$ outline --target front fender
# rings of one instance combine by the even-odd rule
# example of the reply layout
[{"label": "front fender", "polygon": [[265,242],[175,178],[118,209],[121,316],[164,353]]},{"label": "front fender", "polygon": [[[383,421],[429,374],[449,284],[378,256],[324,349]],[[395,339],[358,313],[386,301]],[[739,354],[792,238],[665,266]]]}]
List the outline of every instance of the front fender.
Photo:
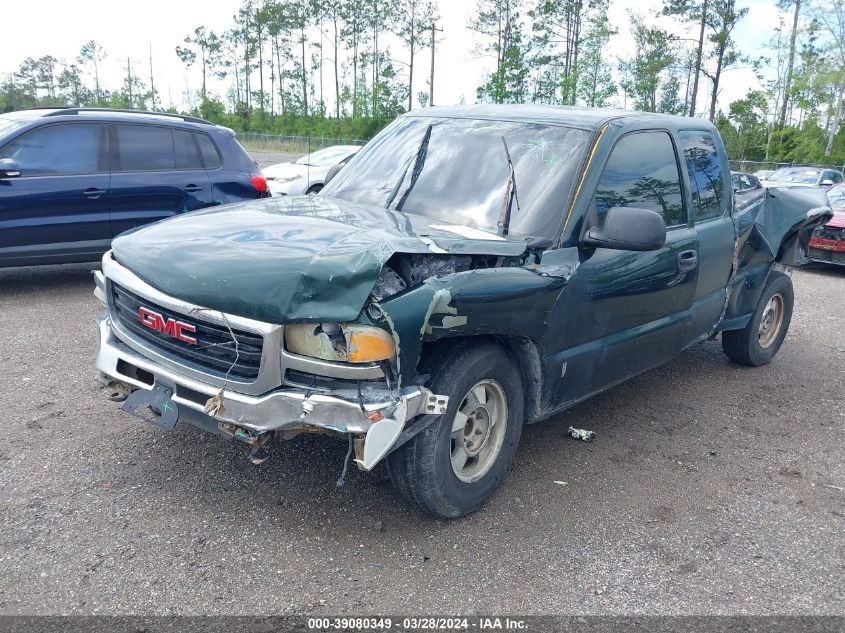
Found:
[{"label": "front fender", "polygon": [[541,346],[547,331],[550,313],[566,281],[563,277],[544,276],[533,270],[521,267],[480,269],[429,279],[415,288],[383,302],[380,307],[388,322],[397,344],[398,371],[401,384],[409,384],[417,374],[419,361],[425,343],[453,337],[482,336],[498,336],[533,340]]}]

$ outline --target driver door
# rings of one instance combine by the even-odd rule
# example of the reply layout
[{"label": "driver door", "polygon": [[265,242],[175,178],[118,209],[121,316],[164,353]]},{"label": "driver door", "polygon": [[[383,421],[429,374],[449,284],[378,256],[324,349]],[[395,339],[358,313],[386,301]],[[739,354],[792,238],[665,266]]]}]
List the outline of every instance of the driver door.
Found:
[{"label": "driver door", "polygon": [[602,226],[605,215],[610,207],[630,207],[650,209],[661,214],[667,224],[666,244],[658,250],[644,252],[582,247],[580,266],[556,304],[551,336],[558,337],[551,348],[560,350],[557,357],[562,377],[559,384],[558,402],[572,402],[667,361],[682,349],[687,338],[698,269],[698,244],[694,228],[690,226],[682,192],[679,164],[673,140],[667,131],[630,132],[617,141],[605,165],[589,211],[598,226]]}]

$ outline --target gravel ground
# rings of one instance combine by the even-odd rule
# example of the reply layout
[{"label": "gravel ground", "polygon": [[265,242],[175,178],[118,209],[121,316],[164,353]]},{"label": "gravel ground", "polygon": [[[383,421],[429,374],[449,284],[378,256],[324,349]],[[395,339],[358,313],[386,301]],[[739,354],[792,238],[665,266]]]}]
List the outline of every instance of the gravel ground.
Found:
[{"label": "gravel ground", "polygon": [[[385,471],[353,472],[344,489],[334,487],[347,446],[328,437],[306,436],[274,445],[271,459],[260,467],[249,464],[244,447],[183,426],[165,435],[118,411],[94,385],[94,320],[98,307],[87,266],[0,270],[0,435],[0,614],[117,613],[125,614],[440,613],[507,612],[529,614],[844,614],[845,416],[842,404],[845,343],[845,270],[822,268],[795,272],[796,310],[790,334],[774,363],[756,370],[729,364],[716,341],[701,344],[662,368],[646,373],[545,423],[528,427],[510,477],[486,507],[466,519],[442,523],[408,509],[391,487]],[[569,424],[596,430],[599,438],[590,445],[566,438]]]}]

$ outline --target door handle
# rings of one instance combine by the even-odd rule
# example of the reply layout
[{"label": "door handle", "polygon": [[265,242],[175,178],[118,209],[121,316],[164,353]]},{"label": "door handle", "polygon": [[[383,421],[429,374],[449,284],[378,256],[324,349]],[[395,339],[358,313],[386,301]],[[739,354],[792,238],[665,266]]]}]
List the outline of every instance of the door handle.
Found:
[{"label": "door handle", "polygon": [[92,199],[97,199],[107,191],[93,187],[84,190],[83,193],[87,198]]},{"label": "door handle", "polygon": [[194,193],[202,190],[202,187],[194,184],[190,184],[185,187],[185,191],[188,193]]},{"label": "door handle", "polygon": [[697,267],[697,252],[694,250],[686,250],[679,253],[677,257],[678,265],[678,270],[681,272],[691,271]]}]

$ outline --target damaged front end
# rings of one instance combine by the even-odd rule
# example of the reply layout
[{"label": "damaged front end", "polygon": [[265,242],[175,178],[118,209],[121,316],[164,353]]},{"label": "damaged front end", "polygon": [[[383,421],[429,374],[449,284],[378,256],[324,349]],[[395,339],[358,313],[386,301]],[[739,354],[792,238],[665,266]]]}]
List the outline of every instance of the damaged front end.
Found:
[{"label": "damaged front end", "polygon": [[419,417],[445,414],[449,399],[418,385],[399,386],[395,336],[362,313],[363,323],[274,325],[192,305],[159,292],[117,262],[110,253],[103,258],[103,273],[96,273],[96,293],[108,309],[97,321],[99,340],[96,364],[100,372],[99,380],[125,411],[155,424],[160,430],[171,430],[179,420],[248,445],[253,462],[263,461],[263,450],[272,438],[290,439],[303,432],[329,433],[349,438],[357,465],[369,471],[393,448],[408,423]]},{"label": "damaged front end", "polygon": [[[423,427],[426,420],[446,412],[448,398],[430,391],[418,369],[425,342],[468,333],[491,335],[525,321],[519,318],[541,291],[554,298],[559,281],[527,270],[528,251],[524,238],[498,236],[451,225],[433,225],[423,218],[313,196],[289,199],[276,199],[172,218],[114,239],[112,252],[105,254],[96,292],[109,309],[99,323],[100,341],[97,363],[103,381],[120,397],[132,392],[126,408],[153,410],[160,423],[162,394],[169,390],[168,405],[178,407],[178,418],[219,434],[247,442],[255,452],[265,446],[268,437],[290,438],[302,432],[323,432],[351,439],[357,463],[367,470]],[[500,289],[513,299],[492,314],[487,307]],[[483,273],[497,273],[494,281]]]}]

